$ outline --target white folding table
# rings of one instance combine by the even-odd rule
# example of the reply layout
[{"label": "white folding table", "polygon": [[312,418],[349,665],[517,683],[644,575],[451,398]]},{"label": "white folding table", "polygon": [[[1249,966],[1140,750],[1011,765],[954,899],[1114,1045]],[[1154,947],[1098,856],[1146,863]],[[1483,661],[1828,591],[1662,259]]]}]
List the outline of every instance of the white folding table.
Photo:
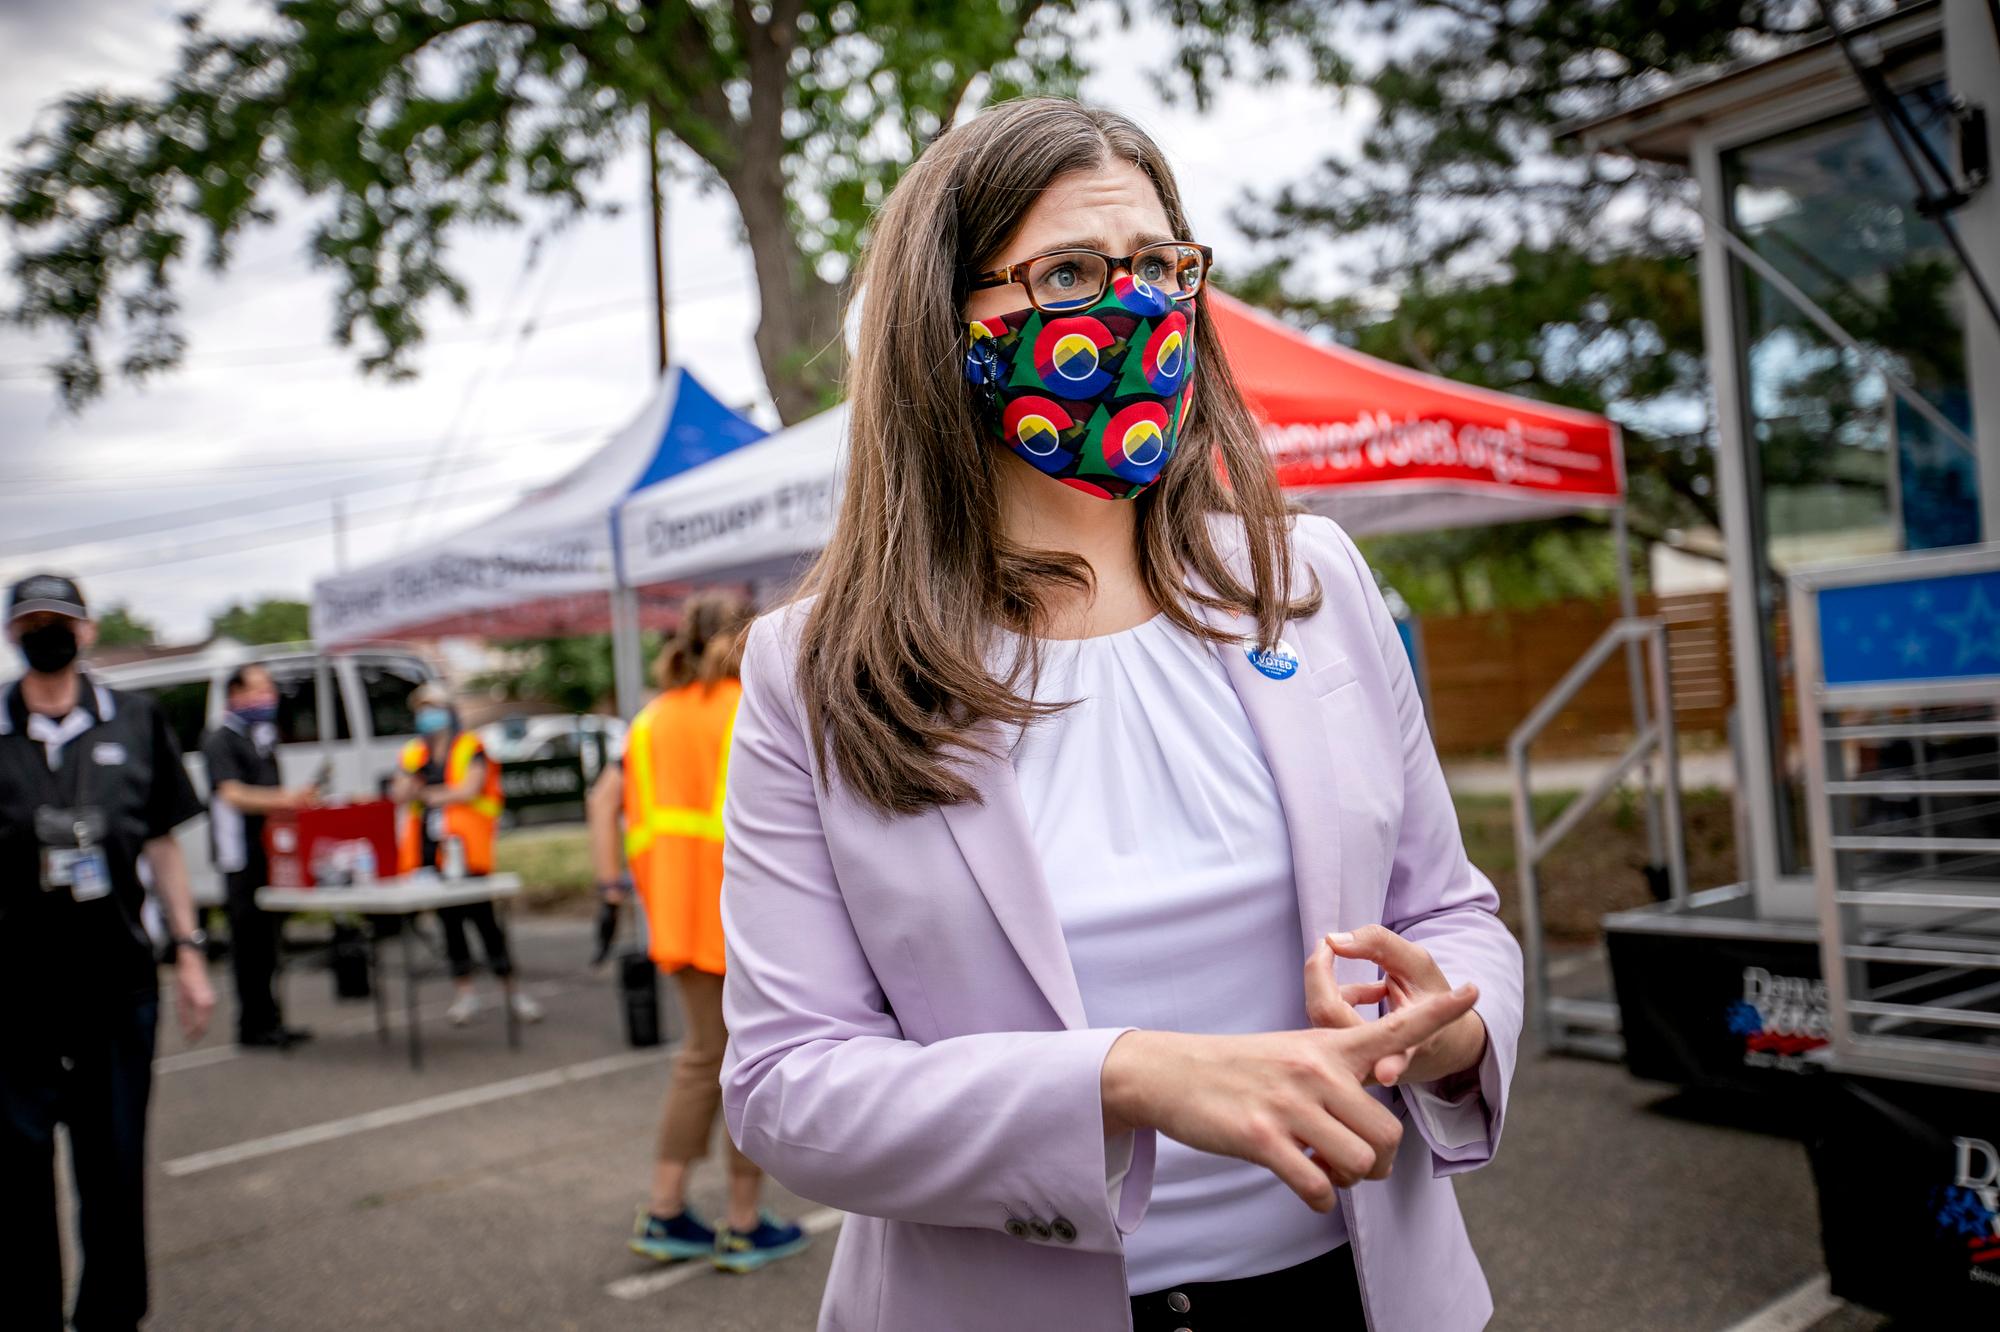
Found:
[{"label": "white folding table", "polygon": [[[261,910],[286,913],[319,912],[373,916],[394,915],[406,918],[400,931],[409,1058],[413,1069],[422,1067],[412,920],[407,919],[423,912],[509,898],[519,894],[521,884],[518,874],[500,873],[449,881],[432,875],[397,876],[357,886],[301,888],[261,887],[254,898]],[[386,998],[377,963],[376,942],[371,932],[369,943],[370,981],[375,1000],[378,1035],[385,1044],[388,1039]],[[508,1045],[518,1049],[520,1042],[519,1022],[511,1003],[505,1003]]]}]

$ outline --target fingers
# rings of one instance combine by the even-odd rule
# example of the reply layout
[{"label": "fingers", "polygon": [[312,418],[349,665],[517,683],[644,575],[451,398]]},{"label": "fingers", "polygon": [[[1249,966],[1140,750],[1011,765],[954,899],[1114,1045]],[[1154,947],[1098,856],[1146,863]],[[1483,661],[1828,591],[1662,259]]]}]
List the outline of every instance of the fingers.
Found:
[{"label": "fingers", "polygon": [[1333,951],[1341,956],[1373,961],[1386,972],[1422,983],[1435,981],[1435,986],[1427,984],[1423,988],[1442,988],[1443,978],[1427,949],[1380,925],[1370,924],[1349,933],[1333,933],[1326,938]]},{"label": "fingers", "polygon": [[1344,1187],[1360,1178],[1378,1179],[1387,1178],[1402,1136],[1402,1125],[1393,1112],[1366,1092],[1358,1082],[1340,1081],[1335,1084],[1326,1096],[1325,1109],[1344,1132],[1354,1137],[1360,1147],[1342,1162],[1351,1172],[1351,1177],[1341,1181]]},{"label": "fingers", "polygon": [[1410,1055],[1405,1052],[1386,1056],[1376,1061],[1372,1074],[1373,1080],[1379,1085],[1386,1087],[1395,1086],[1410,1066]]},{"label": "fingers", "polygon": [[1371,1071],[1377,1059],[1414,1049],[1474,1006],[1478,997],[1477,987],[1469,983],[1448,992],[1428,995],[1396,1009],[1378,1020],[1339,1034],[1357,1077]]},{"label": "fingers", "polygon": [[1337,1202],[1334,1182],[1325,1169],[1306,1153],[1292,1134],[1272,1123],[1255,1135],[1252,1160],[1270,1170],[1316,1212],[1329,1213]]},{"label": "fingers", "polygon": [[1312,1025],[1321,1028],[1346,1028],[1358,1026],[1364,1021],[1344,997],[1344,988],[1337,983],[1334,971],[1332,950],[1323,939],[1315,947],[1306,962],[1304,977],[1307,1014]]},{"label": "fingers", "polygon": [[1351,1187],[1361,1179],[1376,1177],[1378,1166],[1378,1149],[1332,1115],[1323,1112],[1305,1117],[1297,1132],[1309,1150],[1314,1163],[1336,1187]]},{"label": "fingers", "polygon": [[1388,981],[1374,981],[1345,984],[1340,987],[1340,997],[1346,1004],[1355,1007],[1382,1002],[1389,996],[1390,988]]}]

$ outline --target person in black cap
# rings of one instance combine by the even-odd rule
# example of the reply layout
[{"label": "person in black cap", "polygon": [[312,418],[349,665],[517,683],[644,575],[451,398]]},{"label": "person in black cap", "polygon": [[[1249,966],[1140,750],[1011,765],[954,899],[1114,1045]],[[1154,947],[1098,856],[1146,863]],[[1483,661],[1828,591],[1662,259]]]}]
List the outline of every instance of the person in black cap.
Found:
[{"label": "person in black cap", "polygon": [[258,909],[253,894],[270,881],[264,838],[265,817],[272,813],[294,811],[318,803],[314,787],[283,789],[276,751],[277,690],[268,669],[252,662],[234,669],[225,684],[226,710],[220,722],[206,733],[201,744],[211,791],[210,830],[215,866],[224,874],[237,1006],[237,1042],[246,1048],[287,1049],[310,1037],[310,1029],[285,1025],[273,983],[281,939],[281,916]]},{"label": "person in black cap", "polygon": [[159,1004],[156,951],[141,922],[143,859],[173,935],[175,1009],[188,1040],[200,1038],[215,1007],[186,867],[172,831],[202,810],[165,717],[145,697],[112,691],[92,680],[77,664],[96,636],[79,589],[68,578],[41,573],[17,582],[9,598],[6,632],[27,660],[28,672],[0,696],[0,1011],[11,1015],[0,1027],[0,1302],[8,1328],[60,1332],[65,1323],[54,1157],[55,1125],[67,1125],[83,1264],[70,1321],[79,1332],[136,1328],[148,1304],[143,1200],[144,1136]]}]

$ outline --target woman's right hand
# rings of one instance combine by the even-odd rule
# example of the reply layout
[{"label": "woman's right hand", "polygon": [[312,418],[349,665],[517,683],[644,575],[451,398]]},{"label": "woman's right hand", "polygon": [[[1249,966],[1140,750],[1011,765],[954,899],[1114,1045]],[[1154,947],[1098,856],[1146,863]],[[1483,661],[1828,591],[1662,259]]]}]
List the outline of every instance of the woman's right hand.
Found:
[{"label": "woman's right hand", "polygon": [[1361,1026],[1242,1035],[1207,1035],[1139,1030],[1126,1033],[1110,1046],[1100,1079],[1107,1133],[1149,1127],[1198,1150],[1245,1159],[1271,1170],[1316,1211],[1329,1212],[1336,1203],[1335,1188],[1387,1176],[1403,1131],[1395,1114],[1364,1091],[1377,1061],[1421,1044],[1476,1003],[1477,989],[1470,984],[1421,1000]]}]

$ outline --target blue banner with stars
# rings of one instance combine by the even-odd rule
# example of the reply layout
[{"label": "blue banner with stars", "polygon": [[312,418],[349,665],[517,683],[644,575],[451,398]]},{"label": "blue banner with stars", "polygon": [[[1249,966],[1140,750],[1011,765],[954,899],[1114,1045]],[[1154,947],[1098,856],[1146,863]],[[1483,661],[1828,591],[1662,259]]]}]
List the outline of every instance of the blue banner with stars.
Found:
[{"label": "blue banner with stars", "polygon": [[1827,685],[1906,683],[2000,676],[2000,570],[1826,588],[1818,593],[1821,659]]}]

